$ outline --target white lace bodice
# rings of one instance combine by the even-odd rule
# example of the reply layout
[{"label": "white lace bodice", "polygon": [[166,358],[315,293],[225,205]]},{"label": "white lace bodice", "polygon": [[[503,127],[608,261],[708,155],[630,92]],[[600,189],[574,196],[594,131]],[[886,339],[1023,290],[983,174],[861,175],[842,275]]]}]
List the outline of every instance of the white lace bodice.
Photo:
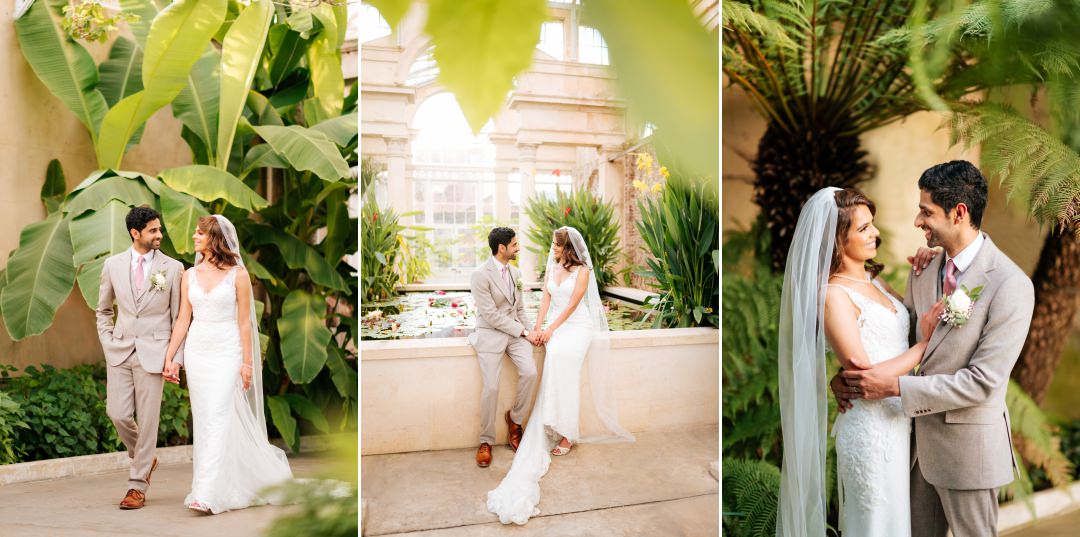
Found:
[{"label": "white lace bodice", "polygon": [[203,289],[198,282],[194,269],[189,272],[189,297],[193,310],[193,322],[235,322],[237,317],[237,304],[235,287],[236,267],[233,267],[226,275],[213,289],[207,290]]},{"label": "white lace bodice", "polygon": [[884,289],[876,279],[872,284],[887,297],[893,309],[887,308],[878,302],[848,288],[840,285],[831,285],[841,289],[849,296],[860,312],[858,322],[860,329],[860,340],[871,363],[876,364],[893,358],[909,349],[908,338],[910,326],[909,312],[904,305]]},{"label": "white lace bodice", "polygon": [[[572,297],[579,271],[585,268],[578,266],[567,276],[560,283],[556,283],[554,273],[548,273],[546,287],[551,297],[549,319],[555,319],[567,308]],[[568,317],[564,324],[578,324],[592,326],[585,297],[583,296],[573,313]]]}]

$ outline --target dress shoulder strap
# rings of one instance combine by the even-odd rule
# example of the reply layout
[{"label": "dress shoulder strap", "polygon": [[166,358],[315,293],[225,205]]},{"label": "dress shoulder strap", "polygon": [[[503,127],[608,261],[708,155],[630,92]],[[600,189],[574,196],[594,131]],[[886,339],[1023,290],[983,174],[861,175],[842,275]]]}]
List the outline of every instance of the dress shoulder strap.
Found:
[{"label": "dress shoulder strap", "polygon": [[865,302],[870,300],[870,299],[842,285],[836,284],[826,284],[826,287],[836,287],[842,289],[849,297],[853,304],[859,311],[860,318],[862,316],[863,306]]}]

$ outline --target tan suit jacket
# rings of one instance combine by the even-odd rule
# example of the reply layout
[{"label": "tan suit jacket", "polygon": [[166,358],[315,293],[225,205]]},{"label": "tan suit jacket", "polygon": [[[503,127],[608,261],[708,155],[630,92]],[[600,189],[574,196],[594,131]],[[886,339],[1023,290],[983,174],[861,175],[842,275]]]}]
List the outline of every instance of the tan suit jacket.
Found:
[{"label": "tan suit jacket", "polygon": [[[902,409],[906,415],[913,418],[914,430],[912,466],[918,461],[927,482],[940,487],[965,490],[998,488],[1013,481],[1015,462],[1012,449],[1009,417],[1005,402],[1008,380],[1026,339],[1034,305],[1033,285],[1025,273],[996,247],[984,233],[985,240],[968,269],[961,274],[959,284],[970,290],[979,286],[983,288],[968,322],[959,328],[942,323],[934,331],[917,373],[899,378]],[[904,304],[919,317],[939,299],[939,274],[945,256],[942,252],[920,275],[910,274]],[[921,330],[915,336],[921,339]]]},{"label": "tan suit jacket", "polygon": [[469,342],[477,352],[503,352],[514,338],[518,338],[529,323],[526,317],[522,293],[515,283],[520,281],[521,271],[511,265],[509,268],[515,285],[511,291],[491,257],[471,275],[470,287],[477,309],[476,331],[469,337]]},{"label": "tan suit jacket", "polygon": [[[155,252],[149,274],[153,275],[163,271],[167,282],[166,290],[159,290],[151,284],[149,278],[141,294],[136,294],[131,265],[131,249],[108,258],[102,268],[99,293],[99,300],[96,315],[99,336],[108,365],[119,366],[136,350],[140,364],[147,372],[160,373],[163,369],[165,356],[171,336],[173,323],[179,313],[182,275],[184,271],[183,265],[159,251]],[[174,358],[175,363],[183,364],[183,344]]]}]

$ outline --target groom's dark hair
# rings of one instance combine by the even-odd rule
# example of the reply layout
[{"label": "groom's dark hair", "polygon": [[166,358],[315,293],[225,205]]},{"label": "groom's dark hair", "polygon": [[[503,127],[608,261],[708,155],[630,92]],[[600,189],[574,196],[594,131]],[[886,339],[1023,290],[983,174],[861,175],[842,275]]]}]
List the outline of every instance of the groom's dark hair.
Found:
[{"label": "groom's dark hair", "polygon": [[919,189],[929,192],[933,203],[942,207],[947,213],[962,202],[968,207],[972,226],[979,230],[988,197],[988,182],[976,166],[966,160],[955,160],[934,166],[924,171],[918,182]]},{"label": "groom's dark hair", "polygon": [[147,206],[139,206],[131,209],[126,218],[126,222],[129,238],[131,229],[141,232],[145,229],[148,223],[156,219],[160,220],[161,216],[157,211]]},{"label": "groom's dark hair", "polygon": [[509,245],[516,234],[513,229],[505,227],[497,227],[492,229],[488,236],[488,243],[493,255],[497,254],[499,245]]}]

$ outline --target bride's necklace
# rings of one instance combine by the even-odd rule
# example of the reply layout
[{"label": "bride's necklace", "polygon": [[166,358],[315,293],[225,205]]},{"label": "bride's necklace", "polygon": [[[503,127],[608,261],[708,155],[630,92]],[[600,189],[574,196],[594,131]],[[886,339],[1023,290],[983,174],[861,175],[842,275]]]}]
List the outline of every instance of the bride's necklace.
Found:
[{"label": "bride's necklace", "polygon": [[870,283],[870,278],[862,279],[847,276],[840,274],[835,274],[832,276],[860,283]]}]

